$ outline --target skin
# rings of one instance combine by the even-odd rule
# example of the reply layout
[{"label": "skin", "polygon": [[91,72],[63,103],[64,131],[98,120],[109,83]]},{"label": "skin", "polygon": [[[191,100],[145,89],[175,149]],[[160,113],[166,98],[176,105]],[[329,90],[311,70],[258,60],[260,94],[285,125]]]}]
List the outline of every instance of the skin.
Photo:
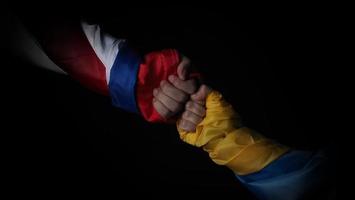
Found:
[{"label": "skin", "polygon": [[156,110],[163,118],[168,119],[175,116],[179,113],[184,109],[185,105],[190,98],[190,96],[196,92],[197,88],[197,82],[193,79],[187,79],[189,71],[192,67],[189,58],[183,57],[180,63],[177,68],[177,76],[172,75],[168,79],[170,80],[163,80],[161,83],[159,88],[154,88],[153,93],[154,97],[152,102]]},{"label": "skin", "polygon": [[201,86],[195,94],[191,95],[191,100],[189,100],[186,104],[185,109],[181,117],[179,125],[179,128],[186,131],[193,132],[195,131],[196,127],[203,119],[206,113],[205,102],[208,95],[211,91],[209,87],[205,85],[201,85]]},{"label": "skin", "polygon": [[198,89],[197,82],[193,79],[188,79],[188,75],[191,70],[192,66],[190,60],[184,56],[177,69],[177,76],[173,75],[169,76],[168,80],[161,81],[159,88],[155,88],[153,92],[154,97],[153,102],[154,107],[160,115],[166,119],[173,117],[182,112],[179,127],[180,128],[186,131],[194,131],[199,123],[203,120],[206,111],[205,106],[205,101],[209,92],[212,90],[205,85],[201,85]]}]

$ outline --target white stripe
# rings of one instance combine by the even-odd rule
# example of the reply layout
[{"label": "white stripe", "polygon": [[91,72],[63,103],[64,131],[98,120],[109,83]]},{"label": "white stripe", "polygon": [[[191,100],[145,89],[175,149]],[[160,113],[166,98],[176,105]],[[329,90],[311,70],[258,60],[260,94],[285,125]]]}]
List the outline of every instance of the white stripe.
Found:
[{"label": "white stripe", "polygon": [[86,22],[82,22],[81,25],[84,32],[91,46],[94,50],[96,54],[101,61],[104,65],[106,70],[106,78],[107,84],[109,84],[110,78],[110,72],[115,60],[119,50],[120,43],[126,41],[123,39],[117,39],[110,35],[101,31],[100,27],[97,25],[90,25]]}]

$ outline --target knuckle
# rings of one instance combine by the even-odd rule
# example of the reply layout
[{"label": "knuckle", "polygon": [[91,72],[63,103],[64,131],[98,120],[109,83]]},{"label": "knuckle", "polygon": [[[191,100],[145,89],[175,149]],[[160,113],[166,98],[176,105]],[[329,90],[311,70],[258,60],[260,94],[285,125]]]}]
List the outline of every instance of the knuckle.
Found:
[{"label": "knuckle", "polygon": [[161,86],[161,87],[164,92],[165,92],[169,91],[170,87],[169,88],[169,84],[166,83]]},{"label": "knuckle", "polygon": [[174,85],[179,88],[182,88],[183,87],[183,83],[179,80],[175,80],[175,84]]},{"label": "knuckle", "polygon": [[185,119],[189,119],[190,117],[191,116],[189,111],[185,111],[183,114],[183,118]]},{"label": "knuckle", "polygon": [[164,101],[163,95],[162,95],[160,91],[159,90],[156,96],[156,99],[162,102]]},{"label": "knuckle", "polygon": [[166,84],[161,84],[160,87],[161,90],[164,91],[166,90]]},{"label": "knuckle", "polygon": [[171,80],[171,83],[175,86],[177,86],[178,82],[177,78],[175,78]]},{"label": "knuckle", "polygon": [[182,119],[180,123],[180,128],[184,129],[185,131],[187,127],[187,125],[186,120]]},{"label": "knuckle", "polygon": [[193,104],[192,101],[189,101],[186,103],[186,107],[184,108],[188,109],[192,109],[193,108]]}]

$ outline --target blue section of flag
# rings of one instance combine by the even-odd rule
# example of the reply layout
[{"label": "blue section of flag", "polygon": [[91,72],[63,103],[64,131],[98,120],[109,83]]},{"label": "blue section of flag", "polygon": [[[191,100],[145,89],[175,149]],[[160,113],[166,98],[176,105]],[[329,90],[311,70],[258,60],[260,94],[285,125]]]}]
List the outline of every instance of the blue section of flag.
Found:
[{"label": "blue section of flag", "polygon": [[317,153],[313,153],[305,151],[291,151],[273,162],[265,168],[259,172],[243,176],[236,176],[254,195],[260,199],[273,199],[271,200],[287,199],[291,200],[296,199],[301,199],[304,195],[320,185],[324,182],[326,177],[330,177],[326,174],[329,172],[327,165],[328,158],[321,152]]},{"label": "blue section of flag", "polygon": [[141,60],[140,56],[131,49],[130,49],[125,42],[120,48],[111,70],[110,75],[109,90],[112,100],[112,104],[115,106],[123,109],[130,112],[139,113],[136,101],[135,88],[137,79],[138,71]]}]

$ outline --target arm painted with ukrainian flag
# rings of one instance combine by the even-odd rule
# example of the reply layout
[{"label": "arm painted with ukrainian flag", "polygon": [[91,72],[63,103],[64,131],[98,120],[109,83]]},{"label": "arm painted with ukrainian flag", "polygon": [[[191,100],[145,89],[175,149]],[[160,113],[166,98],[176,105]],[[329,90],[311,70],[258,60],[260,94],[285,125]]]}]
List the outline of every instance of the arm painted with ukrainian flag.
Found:
[{"label": "arm painted with ukrainian flag", "polygon": [[283,199],[302,199],[309,198],[317,190],[321,189],[322,185],[329,175],[330,171],[327,164],[327,157],[322,153],[316,153],[294,150],[265,137],[258,133],[242,125],[240,118],[231,105],[223,99],[222,95],[216,91],[212,91],[203,85],[196,94],[191,96],[193,101],[188,102],[186,109],[177,125],[180,137],[183,141],[192,145],[203,148],[209,155],[212,160],[217,164],[226,166],[233,171],[239,181],[254,194],[259,199],[270,199],[274,200]]}]

